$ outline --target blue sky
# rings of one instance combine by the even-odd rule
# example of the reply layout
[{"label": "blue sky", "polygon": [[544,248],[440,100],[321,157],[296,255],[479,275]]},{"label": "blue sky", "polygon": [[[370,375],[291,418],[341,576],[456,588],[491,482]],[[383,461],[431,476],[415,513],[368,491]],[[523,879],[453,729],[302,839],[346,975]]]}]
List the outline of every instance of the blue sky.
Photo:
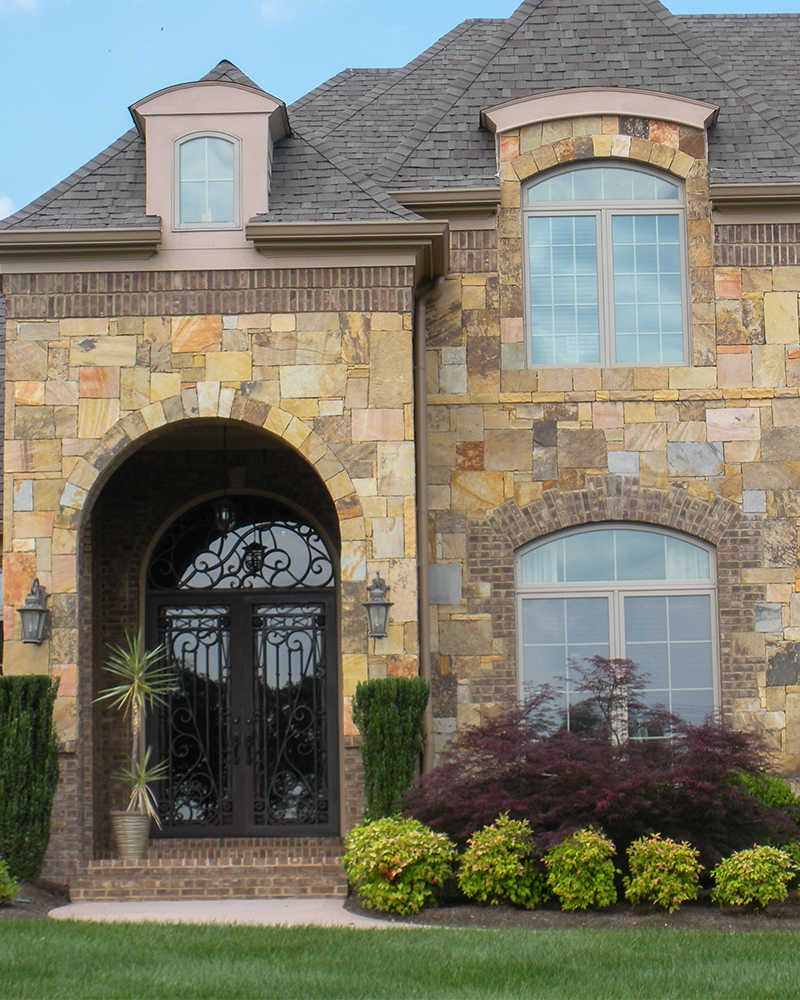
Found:
[{"label": "blue sky", "polygon": [[[127,105],[166,86],[199,78],[224,57],[234,62],[266,90],[289,103],[346,67],[400,67],[462,20],[473,17],[507,17],[518,5],[518,0],[126,0],[0,0],[0,218],[25,205],[101,151],[132,125]],[[674,13],[800,12],[800,0],[673,0],[668,5]]]}]

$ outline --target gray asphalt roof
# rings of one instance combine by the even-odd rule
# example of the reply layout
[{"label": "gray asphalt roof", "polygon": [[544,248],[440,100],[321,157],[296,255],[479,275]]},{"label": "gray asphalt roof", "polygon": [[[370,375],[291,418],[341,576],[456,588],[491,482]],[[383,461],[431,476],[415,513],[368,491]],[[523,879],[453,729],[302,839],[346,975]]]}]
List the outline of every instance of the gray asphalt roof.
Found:
[{"label": "gray asphalt roof", "polygon": [[238,84],[260,92],[264,93],[266,92],[245,74],[234,64],[228,60],[222,60],[211,71],[201,78],[201,81],[208,81],[215,82],[220,81]]},{"label": "gray asphalt roof", "polygon": [[764,15],[703,15],[683,16],[676,19],[703,38],[705,43],[732,71],[748,81],[766,103],[771,104],[792,127],[800,130],[800,63],[797,56],[800,51],[800,14],[768,14]]},{"label": "gray asphalt roof", "polygon": [[[349,69],[340,73],[288,108],[293,134],[275,145],[269,221],[359,220],[414,217],[385,194],[387,189],[480,187],[497,185],[494,137],[480,126],[480,110],[516,98],[555,89],[591,86],[629,86],[698,98],[721,106],[719,120],[709,131],[709,157],[713,180],[732,182],[796,181],[800,175],[800,76],[796,55],[800,48],[800,15],[701,15],[674,17],[656,0],[525,0],[509,19],[465,20],[410,63],[398,69]],[[150,226],[157,221],[145,215],[144,143],[133,129],[66,180],[0,224],[0,229]],[[262,91],[252,80],[226,59],[202,79],[232,82]]]},{"label": "gray asphalt roof", "polygon": [[414,214],[398,204],[371,180],[352,167],[337,150],[331,148],[317,136],[311,142],[296,131],[275,145],[268,215],[254,217],[253,221],[282,223],[291,222],[334,221],[357,219],[361,221],[384,221],[419,218]]},{"label": "gray asphalt roof", "polygon": [[[504,22],[499,20],[468,20],[459,25],[405,66],[380,79],[373,88],[346,107],[327,105],[324,93],[314,102],[317,119],[324,123],[319,129],[320,134],[367,173],[374,173],[386,157],[387,151],[402,143],[417,128],[427,131],[436,121],[429,112],[450,79],[464,69],[485,46],[486,42]],[[295,106],[289,111],[295,121],[298,110],[302,120],[306,120],[306,109]],[[494,140],[490,135],[487,141],[493,158]]]},{"label": "gray asphalt roof", "polygon": [[60,183],[27,206],[0,222],[0,229],[100,228],[134,226],[140,227],[157,226],[160,219],[145,215],[145,167],[144,144],[136,129],[132,129],[105,150]]},{"label": "gray asphalt roof", "polygon": [[800,167],[800,140],[755,91],[733,75],[696,33],[675,19],[655,0],[527,0],[489,39],[483,51],[459,74],[452,74],[440,97],[425,110],[436,122],[432,128],[418,126],[394,147],[373,176],[381,184],[396,187],[446,186],[448,182],[470,186],[489,182],[495,171],[492,144],[478,123],[480,109],[530,94],[556,89],[592,86],[628,86],[691,96],[722,106],[720,117],[709,136],[709,153],[716,180],[788,180]]}]

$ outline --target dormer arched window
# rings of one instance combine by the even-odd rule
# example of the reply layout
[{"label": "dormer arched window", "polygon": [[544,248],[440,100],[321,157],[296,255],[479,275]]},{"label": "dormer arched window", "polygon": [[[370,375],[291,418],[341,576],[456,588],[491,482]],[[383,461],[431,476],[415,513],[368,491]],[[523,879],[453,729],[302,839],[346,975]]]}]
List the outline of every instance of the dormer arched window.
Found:
[{"label": "dormer arched window", "polygon": [[177,230],[241,229],[240,188],[240,140],[224,133],[206,132],[182,137],[174,143],[174,192],[173,197],[174,213],[173,226]]}]

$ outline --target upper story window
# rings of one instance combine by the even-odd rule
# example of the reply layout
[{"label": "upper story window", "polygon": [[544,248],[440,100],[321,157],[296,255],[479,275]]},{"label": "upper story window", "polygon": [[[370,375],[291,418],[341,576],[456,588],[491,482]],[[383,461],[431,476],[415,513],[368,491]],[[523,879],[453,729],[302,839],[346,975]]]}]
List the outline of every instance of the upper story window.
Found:
[{"label": "upper story window", "polygon": [[175,143],[174,229],[235,229],[241,227],[240,210],[240,144],[237,138],[214,133],[183,137]]},{"label": "upper story window", "polygon": [[582,528],[534,543],[517,553],[517,612],[521,694],[524,698],[541,683],[555,686],[568,728],[572,707],[587,696],[576,689],[574,665],[597,655],[607,658],[628,658],[638,665],[645,677],[644,703],[664,706],[688,722],[700,723],[718,704],[716,655],[714,562],[711,547],[675,533],[634,524],[605,524]]},{"label": "upper story window", "polygon": [[688,323],[684,186],[667,176],[647,169],[615,164],[592,164],[550,174],[529,184],[522,193],[530,357],[531,366],[686,364]]}]

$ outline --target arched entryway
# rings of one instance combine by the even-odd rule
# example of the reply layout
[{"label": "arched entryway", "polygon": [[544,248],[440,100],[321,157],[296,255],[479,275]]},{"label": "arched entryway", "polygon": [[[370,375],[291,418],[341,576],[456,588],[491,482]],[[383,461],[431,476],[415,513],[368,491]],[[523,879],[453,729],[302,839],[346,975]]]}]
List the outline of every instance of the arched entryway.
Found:
[{"label": "arched entryway", "polygon": [[[294,836],[293,829],[303,825],[302,836],[323,836],[340,831],[340,802],[337,754],[341,722],[339,663],[340,636],[341,598],[339,517],[331,494],[310,461],[274,436],[237,420],[191,419],[158,430],[126,455],[104,482],[81,529],[80,573],[83,657],[93,665],[83,703],[87,804],[87,838],[93,857],[108,857],[113,849],[108,810],[126,806],[125,785],[114,777],[127,763],[129,737],[121,716],[95,698],[112,680],[103,669],[109,647],[147,624],[148,595],[170,596],[170,587],[177,591],[180,604],[191,591],[192,606],[214,607],[221,597],[240,603],[230,623],[244,621],[243,607],[250,598],[263,608],[287,597],[325,604],[325,670],[327,679],[324,743],[327,769],[327,821],[295,824],[285,809],[282,823],[262,825],[251,836]],[[172,554],[173,569],[156,568],[156,560],[170,536],[225,498],[236,503],[242,513],[238,525],[284,521],[296,524],[300,532],[317,533],[329,577],[310,573],[302,586],[284,576],[265,581],[269,586],[252,586],[256,578],[245,575],[240,586],[181,587],[173,572],[179,564],[188,565],[200,546],[201,536],[189,530],[183,536],[187,550]],[[233,827],[198,822],[181,824],[180,837],[234,837]],[[226,642],[243,644],[246,628],[237,623]],[[246,756],[248,732],[238,730],[239,746]],[[226,736],[233,750],[236,731]],[[177,829],[167,829],[167,836],[178,836]],[[230,718],[253,718],[240,712]],[[253,550],[245,556],[252,565]]]},{"label": "arched entryway", "polygon": [[161,536],[150,560],[147,577],[147,637],[152,648],[162,643],[175,680],[166,702],[150,717],[149,742],[167,774],[157,787],[162,836],[247,836],[328,835],[338,832],[336,707],[337,703],[335,567],[319,531],[296,511],[265,497],[236,495],[201,503],[184,513]]}]

